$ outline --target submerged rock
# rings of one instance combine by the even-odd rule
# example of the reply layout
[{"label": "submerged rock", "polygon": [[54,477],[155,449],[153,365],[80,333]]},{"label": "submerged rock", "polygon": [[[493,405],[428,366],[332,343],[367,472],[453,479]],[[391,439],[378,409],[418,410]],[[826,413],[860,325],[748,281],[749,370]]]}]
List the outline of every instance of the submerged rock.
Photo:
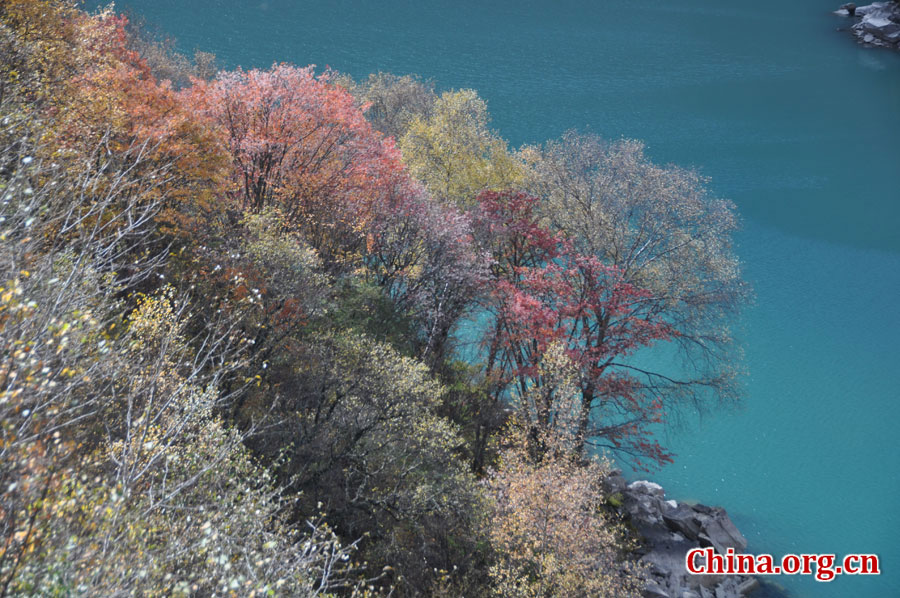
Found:
[{"label": "submerged rock", "polygon": [[658,484],[641,480],[627,484],[620,471],[615,470],[603,481],[607,491],[621,497],[615,504],[632,528],[639,534],[643,544],[638,553],[640,561],[647,565],[651,577],[644,591],[645,598],[741,598],[750,594],[760,585],[754,577],[740,575],[690,575],[685,566],[685,555],[693,548],[710,546],[723,555],[729,547],[740,553],[747,548],[747,541],[722,508],[682,503],[665,499],[664,489]]},{"label": "submerged rock", "polygon": [[877,2],[869,5],[856,7],[852,4],[844,4],[836,13],[842,16],[856,17],[861,19],[850,28],[852,32],[863,44],[900,49],[900,3],[892,1],[887,2]]}]

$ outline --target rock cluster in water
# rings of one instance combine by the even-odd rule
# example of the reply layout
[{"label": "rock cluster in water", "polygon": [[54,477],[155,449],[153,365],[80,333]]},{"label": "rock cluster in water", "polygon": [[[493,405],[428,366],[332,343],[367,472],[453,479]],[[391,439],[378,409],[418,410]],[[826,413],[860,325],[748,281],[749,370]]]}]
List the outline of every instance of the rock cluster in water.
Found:
[{"label": "rock cluster in water", "polygon": [[713,547],[719,554],[725,554],[728,547],[739,553],[746,549],[747,541],[722,508],[687,504],[665,499],[663,488],[654,482],[636,481],[628,484],[617,469],[606,480],[607,491],[620,512],[644,541],[639,551],[640,561],[648,565],[651,578],[644,592],[645,598],[742,598],[759,586],[755,577],[738,575],[691,575],[686,571],[685,558],[688,551],[697,547]]},{"label": "rock cluster in water", "polygon": [[900,49],[900,2],[888,1],[890,2],[877,2],[869,5],[857,7],[854,3],[844,4],[834,13],[841,16],[852,17],[861,19],[852,25],[851,30],[860,42],[870,45]]}]

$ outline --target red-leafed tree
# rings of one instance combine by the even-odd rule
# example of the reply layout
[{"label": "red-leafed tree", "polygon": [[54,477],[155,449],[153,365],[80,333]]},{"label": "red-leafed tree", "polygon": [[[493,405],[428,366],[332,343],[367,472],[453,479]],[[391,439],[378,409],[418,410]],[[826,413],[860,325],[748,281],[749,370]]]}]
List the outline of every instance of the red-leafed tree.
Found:
[{"label": "red-leafed tree", "polygon": [[364,231],[372,215],[373,207],[398,184],[406,179],[398,152],[391,141],[372,129],[353,98],[345,89],[330,82],[330,74],[315,75],[313,66],[302,68],[277,63],[268,71],[254,70],[222,73],[212,82],[197,81],[185,94],[192,103],[224,130],[228,149],[234,165],[231,193],[245,211],[258,211],[268,205],[277,206],[290,224],[296,226],[320,255],[330,270],[341,270],[357,264],[365,242]]},{"label": "red-leafed tree", "polygon": [[363,109],[345,88],[332,83],[330,72],[316,77],[312,66],[304,68],[277,64],[267,71],[251,70],[222,73],[212,82],[194,81],[194,86],[182,94],[220,129],[233,162],[230,196],[242,212],[259,212],[270,206],[278,208],[284,224],[302,235],[304,241],[315,249],[328,273],[362,272],[384,289],[402,313],[410,317],[418,327],[422,354],[431,364],[441,361],[451,330],[484,279],[484,260],[475,252],[468,218],[453,208],[438,205],[406,172],[393,141],[372,128],[363,115]]},{"label": "red-leafed tree", "polygon": [[[478,196],[476,208],[473,212],[475,233],[480,245],[491,257],[491,279],[494,287],[520,288],[523,268],[535,268],[556,257],[561,240],[539,223],[536,214],[538,199],[523,192],[507,191],[502,192],[486,191]],[[508,370],[508,364],[497,363],[500,357],[502,333],[505,323],[505,312],[501,309],[502,303],[497,304],[497,294],[490,294],[484,306],[493,316],[493,324],[487,336],[486,374],[489,379],[503,377],[498,371]]]},{"label": "red-leafed tree", "polygon": [[[644,455],[659,463],[669,461],[669,455],[652,437],[649,426],[664,421],[663,401],[633,374],[629,360],[639,350],[672,338],[676,333],[666,322],[663,315],[647,309],[649,292],[627,283],[615,267],[606,266],[593,257],[579,255],[564,246],[552,261],[539,266],[519,268],[519,285],[499,280],[495,291],[503,324],[499,332],[498,344],[518,396],[534,395],[544,382],[539,369],[547,349],[554,342],[564,343],[568,357],[579,369],[580,402],[569,416],[575,420],[579,449],[586,443],[613,448],[639,460]],[[533,407],[534,424],[541,429],[552,428],[555,409],[552,392],[540,393],[545,403]]]},{"label": "red-leafed tree", "polygon": [[[606,265],[598,257],[580,254],[570,243],[541,224],[535,212],[539,200],[523,193],[485,193],[480,197],[479,233],[493,255],[493,288],[487,304],[494,319],[485,337],[488,375],[494,377],[497,397],[542,397],[536,405],[518,404],[537,431],[551,429],[563,415],[575,422],[576,450],[583,450],[585,444],[608,447],[631,456],[638,464],[644,456],[659,464],[670,460],[670,456],[652,437],[652,426],[664,420],[665,396],[636,376],[632,359],[637,351],[674,338],[679,332],[667,322],[664,310],[650,299],[651,293],[628,282],[618,267]],[[559,343],[578,370],[578,399],[570,408],[574,413],[560,414],[551,388],[541,393],[541,386],[553,383],[544,379],[542,365],[547,349]]]}]

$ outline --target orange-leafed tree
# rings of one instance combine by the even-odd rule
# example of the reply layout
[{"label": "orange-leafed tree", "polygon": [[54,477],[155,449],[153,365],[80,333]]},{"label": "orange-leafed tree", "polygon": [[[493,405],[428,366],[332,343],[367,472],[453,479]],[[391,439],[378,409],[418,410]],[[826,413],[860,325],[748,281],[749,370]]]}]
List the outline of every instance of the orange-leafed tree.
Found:
[{"label": "orange-leafed tree", "polygon": [[[145,184],[148,201],[165,198],[160,215],[170,231],[197,233],[197,216],[210,212],[226,174],[227,161],[223,141],[217,129],[194,115],[186,97],[175,92],[168,81],[157,81],[144,60],[127,47],[124,16],[100,15],[92,20],[93,35],[100,59],[72,79],[73,87],[69,99],[56,110],[54,131],[60,151],[78,155],[89,154],[93,150],[97,169],[111,172],[132,167],[139,161],[146,170]],[[135,156],[132,160],[115,160],[123,156]],[[106,151],[98,153],[95,148],[99,145]]]},{"label": "orange-leafed tree", "polygon": [[[158,206],[153,212],[145,211],[139,218],[166,216],[166,220],[177,223],[204,206],[209,207],[225,172],[225,152],[216,130],[194,115],[183,98],[174,92],[168,82],[158,82],[140,56],[128,47],[125,18],[106,10],[92,16],[76,9],[73,3],[63,1],[11,0],[0,5],[0,16],[4,27],[0,50],[0,103],[7,131],[26,119],[40,124],[36,146],[40,153],[31,157],[43,159],[76,176],[89,172],[95,184],[72,196],[82,204],[85,228],[97,225],[115,228],[120,223],[110,221],[111,210],[98,217],[96,208],[110,193],[124,173],[141,183],[142,206]],[[24,150],[27,145],[19,141],[14,147]]]}]

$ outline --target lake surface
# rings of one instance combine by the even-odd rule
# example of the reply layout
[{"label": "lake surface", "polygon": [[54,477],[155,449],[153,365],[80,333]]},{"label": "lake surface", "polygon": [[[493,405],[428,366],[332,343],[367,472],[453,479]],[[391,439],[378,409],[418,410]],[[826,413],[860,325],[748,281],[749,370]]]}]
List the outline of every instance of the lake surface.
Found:
[{"label": "lake surface", "polygon": [[829,14],[842,0],[755,1],[741,4],[709,0],[555,1],[267,0],[132,0],[130,6],[179,40],[181,49],[214,51],[225,66],[266,67],[277,61],[330,66],[358,77],[380,70],[432,77],[440,88],[474,87],[488,101],[495,127],[514,145],[553,138],[572,127],[646,141],[653,159],[695,168],[710,177],[713,191],[736,202],[745,221],[737,247],[757,298],[740,324],[749,375],[743,408],[711,414],[670,434],[669,444],[679,454],[674,464],[653,475],[673,498],[725,505],[755,552],[876,553],[881,557],[881,577],[843,577],[825,585],[807,577],[772,577],[797,598],[900,597],[900,437],[900,362],[898,358],[900,267],[900,53],[859,47],[849,34],[834,31],[851,23]]}]

